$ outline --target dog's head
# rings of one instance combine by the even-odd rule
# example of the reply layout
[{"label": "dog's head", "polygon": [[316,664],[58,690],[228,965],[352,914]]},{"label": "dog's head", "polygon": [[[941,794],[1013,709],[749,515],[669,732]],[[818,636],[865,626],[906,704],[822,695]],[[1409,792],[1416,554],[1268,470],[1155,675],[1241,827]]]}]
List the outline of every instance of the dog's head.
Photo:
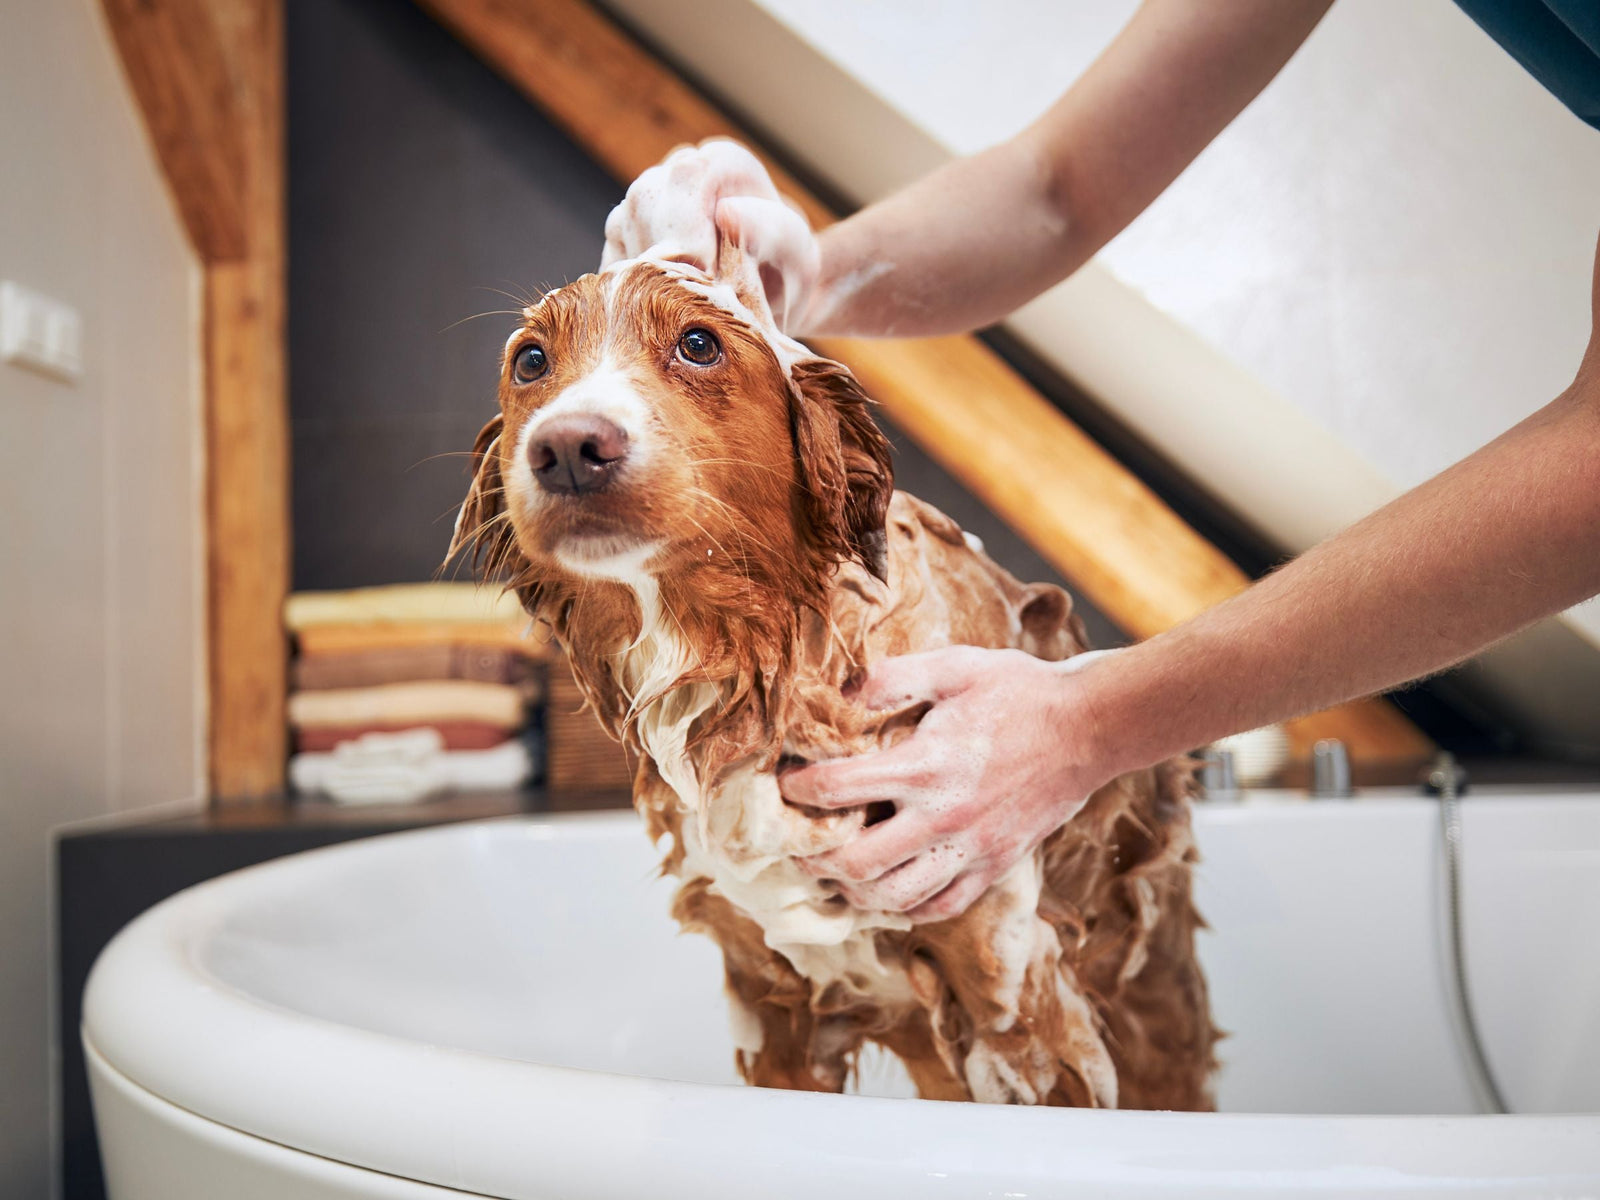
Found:
[{"label": "dog's head", "polygon": [[854,558],[881,578],[885,570],[885,517],[893,485],[887,443],[871,418],[868,401],[846,369],[783,337],[771,322],[754,272],[743,271],[737,250],[725,247],[716,278],[688,264],[639,261],[623,263],[555,290],[529,308],[503,350],[498,414],[482,429],[475,448],[475,475],[458,520],[452,554],[469,544],[512,581],[529,609],[563,631],[572,603],[596,581],[663,587],[707,605],[748,603],[754,593],[816,605],[836,564]]}]

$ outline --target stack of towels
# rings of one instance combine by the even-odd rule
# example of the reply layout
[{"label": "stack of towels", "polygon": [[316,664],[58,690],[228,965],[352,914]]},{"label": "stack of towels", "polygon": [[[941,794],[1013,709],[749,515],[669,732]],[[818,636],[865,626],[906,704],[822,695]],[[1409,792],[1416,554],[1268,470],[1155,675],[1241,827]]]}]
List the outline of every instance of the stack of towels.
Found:
[{"label": "stack of towels", "polygon": [[297,646],[288,711],[295,752],[290,763],[290,781],[300,793],[322,793],[347,804],[411,802],[449,790],[515,788],[532,780],[537,764],[530,720],[542,695],[545,647],[528,636],[528,620],[513,596],[473,584],[433,583],[290,595],[284,617]]}]

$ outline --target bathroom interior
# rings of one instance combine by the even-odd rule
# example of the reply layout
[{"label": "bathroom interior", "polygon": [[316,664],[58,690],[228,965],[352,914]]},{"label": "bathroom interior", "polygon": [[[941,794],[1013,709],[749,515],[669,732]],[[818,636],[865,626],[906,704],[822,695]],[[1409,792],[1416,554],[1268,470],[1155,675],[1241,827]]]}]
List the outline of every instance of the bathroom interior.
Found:
[{"label": "bathroom interior", "polygon": [[[717,947],[678,932],[656,854],[631,808],[632,761],[598,726],[555,645],[449,549],[478,430],[495,410],[500,353],[526,302],[598,268],[606,218],[633,178],[680,142],[733,133],[775,162],[813,214],[844,215],[1024,126],[1086,70],[1139,6],[1131,0],[1077,6],[904,0],[0,0],[0,448],[9,489],[0,736],[0,1197],[382,1196],[1259,1195],[1580,1195],[1600,1185],[1600,770],[1600,599],[1555,615],[1424,683],[1208,746],[1195,808],[1197,945],[1219,1028],[1216,1114],[1068,1110],[921,1101],[890,1056],[866,1054],[844,1098],[745,1087],[738,1080]],[[1460,459],[1563,391],[1587,341],[1600,140],[1450,4],[1339,0],[1282,74],[1136,222],[1078,273],[989,330],[936,342],[828,342],[875,398],[899,485],[946,511],[1016,578],[1065,586],[1095,648],[1127,646],[1177,625]]]}]

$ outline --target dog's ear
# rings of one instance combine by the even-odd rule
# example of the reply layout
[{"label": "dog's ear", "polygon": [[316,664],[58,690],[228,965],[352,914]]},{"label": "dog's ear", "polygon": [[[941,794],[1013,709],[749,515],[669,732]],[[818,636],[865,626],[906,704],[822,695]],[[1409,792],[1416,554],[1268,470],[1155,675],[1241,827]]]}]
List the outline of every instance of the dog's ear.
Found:
[{"label": "dog's ear", "polygon": [[503,416],[497,413],[478,432],[471,455],[472,476],[468,491],[459,511],[446,557],[447,562],[470,547],[474,567],[493,551],[497,527],[504,524],[503,484],[499,462],[499,440],[503,430]]},{"label": "dog's ear", "polygon": [[846,368],[834,361],[818,358],[797,362],[790,371],[794,394],[791,420],[802,489],[801,504],[808,531],[830,557],[840,560],[857,558],[875,577],[887,581],[887,513],[894,486],[889,443],[871,416],[871,402]]},{"label": "dog's ear", "polygon": [[503,578],[516,590],[527,612],[534,613],[538,597],[538,588],[528,577],[528,563],[517,543],[504,503],[504,487],[500,467],[500,440],[503,430],[503,415],[497,414],[482,427],[475,440],[471,460],[473,473],[469,489],[458,514],[446,559],[446,564],[468,551],[472,567],[486,579]]},{"label": "dog's ear", "polygon": [[1049,661],[1059,661],[1087,650],[1087,636],[1083,620],[1073,609],[1072,598],[1064,589],[1051,584],[1035,583],[1024,586],[1019,609],[1020,647],[1036,657]]}]

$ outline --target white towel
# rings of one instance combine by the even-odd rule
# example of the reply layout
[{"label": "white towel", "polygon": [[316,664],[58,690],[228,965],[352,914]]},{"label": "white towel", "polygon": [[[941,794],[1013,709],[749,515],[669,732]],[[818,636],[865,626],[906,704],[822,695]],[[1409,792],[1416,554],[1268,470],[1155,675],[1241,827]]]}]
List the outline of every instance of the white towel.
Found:
[{"label": "white towel", "polygon": [[349,805],[416,802],[443,791],[511,789],[525,784],[532,776],[533,764],[527,746],[515,739],[484,751],[446,751],[437,730],[423,728],[395,733],[368,733],[327,753],[301,753],[290,758],[289,773],[294,789],[305,794],[322,793],[340,803]]}]

